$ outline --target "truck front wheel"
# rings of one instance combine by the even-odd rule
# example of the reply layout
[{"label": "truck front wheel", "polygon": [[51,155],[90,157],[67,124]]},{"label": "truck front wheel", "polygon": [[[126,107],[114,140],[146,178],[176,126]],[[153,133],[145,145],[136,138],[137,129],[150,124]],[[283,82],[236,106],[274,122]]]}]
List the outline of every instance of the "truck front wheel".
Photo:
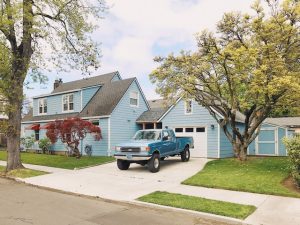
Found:
[{"label": "truck front wheel", "polygon": [[128,170],[128,169],[130,165],[130,163],[129,162],[125,160],[117,159],[117,165],[120,170]]},{"label": "truck front wheel", "polygon": [[160,167],[160,158],[158,154],[153,154],[153,155],[149,161],[148,162],[148,170],[153,173],[155,173],[159,171]]},{"label": "truck front wheel", "polygon": [[184,162],[185,162],[189,161],[190,157],[190,151],[188,146],[187,145],[182,153],[181,151],[181,161]]}]

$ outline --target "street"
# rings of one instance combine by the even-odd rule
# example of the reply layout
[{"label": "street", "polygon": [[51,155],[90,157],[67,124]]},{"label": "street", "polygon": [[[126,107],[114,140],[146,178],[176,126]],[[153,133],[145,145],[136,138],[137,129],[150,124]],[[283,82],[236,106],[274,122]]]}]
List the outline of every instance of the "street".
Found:
[{"label": "street", "polygon": [[99,225],[138,225],[142,224],[180,225],[198,224],[209,225],[224,225],[228,223],[216,221],[198,216],[190,213],[180,212],[176,212],[169,210],[140,206],[119,202],[112,202],[94,198],[84,197],[47,190],[31,186],[11,180],[0,178],[0,225],[26,225],[30,224],[37,225]]}]

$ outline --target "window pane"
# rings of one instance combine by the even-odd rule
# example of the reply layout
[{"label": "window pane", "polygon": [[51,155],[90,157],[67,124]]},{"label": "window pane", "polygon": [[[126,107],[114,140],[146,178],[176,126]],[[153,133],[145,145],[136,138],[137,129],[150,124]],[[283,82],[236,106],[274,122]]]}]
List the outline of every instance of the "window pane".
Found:
[{"label": "window pane", "polygon": [[179,133],[180,131],[180,133],[183,132],[183,128],[175,128],[175,132]]},{"label": "window pane", "polygon": [[47,106],[48,105],[44,106],[44,113],[47,113]]},{"label": "window pane", "polygon": [[138,92],[131,92],[130,94],[130,98],[132,98],[137,99],[138,97]]},{"label": "window pane", "polygon": [[137,106],[138,104],[138,100],[136,99],[130,98],[130,105],[132,105]]},{"label": "window pane", "polygon": [[68,105],[65,103],[64,102],[63,109],[65,111],[69,110],[68,109]]},{"label": "window pane", "polygon": [[194,132],[194,128],[185,128],[185,132]]},{"label": "window pane", "polygon": [[186,108],[186,113],[191,113],[192,111],[192,101],[187,101],[185,102]]},{"label": "window pane", "polygon": [[200,128],[196,128],[196,132],[205,132],[205,128],[203,127],[198,127]]},{"label": "window pane", "polygon": [[73,104],[73,94],[69,95],[69,102],[72,102]]},{"label": "window pane", "polygon": [[69,110],[73,110],[75,108],[73,106],[75,105],[73,103],[69,103]]},{"label": "window pane", "polygon": [[43,113],[42,109],[43,109],[40,105],[39,110],[40,115],[42,113]]}]

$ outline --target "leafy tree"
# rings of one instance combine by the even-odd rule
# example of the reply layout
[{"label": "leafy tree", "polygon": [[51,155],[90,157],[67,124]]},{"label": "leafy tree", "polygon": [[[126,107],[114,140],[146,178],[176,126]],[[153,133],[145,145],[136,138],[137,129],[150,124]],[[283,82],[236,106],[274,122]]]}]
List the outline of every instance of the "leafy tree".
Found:
[{"label": "leafy tree", "polygon": [[64,120],[57,120],[53,122],[50,122],[46,127],[47,130],[46,135],[50,140],[53,143],[57,142],[58,138],[59,139],[64,143],[65,143],[72,149],[75,154],[75,155],[78,159],[80,156],[80,152],[78,148],[80,141],[84,139],[88,133],[92,134],[94,136],[95,140],[99,140],[102,138],[101,133],[101,129],[97,126],[94,125],[90,122],[77,117],[75,118],[68,118]]},{"label": "leafy tree", "polygon": [[[300,93],[300,66],[299,59],[300,53],[299,49],[300,43],[299,37],[300,3],[296,0],[285,0],[282,4],[269,0],[267,12],[258,1],[253,4],[254,11],[253,15],[237,13],[226,13],[218,24],[216,34],[206,31],[201,32],[197,36],[198,49],[194,52],[183,51],[177,57],[172,54],[166,57],[158,57],[154,59],[161,65],[150,74],[151,81],[157,85],[157,92],[168,99],[175,99],[181,96],[191,97],[208,110],[218,123],[232,144],[236,156],[241,160],[246,160],[247,146],[257,137],[262,123],[274,108],[286,104],[287,100],[299,99]],[[237,122],[237,115],[241,111],[245,116],[243,120],[244,125],[243,129],[238,129]]]},{"label": "leafy tree", "polygon": [[98,68],[100,59],[98,44],[92,40],[89,34],[96,29],[96,20],[101,17],[101,13],[105,8],[105,3],[101,0],[22,0],[18,1],[6,0],[0,0],[0,91],[7,100],[6,112],[9,119],[6,128],[8,151],[7,165],[6,170],[10,170],[23,167],[20,158],[19,149],[20,141],[21,116],[23,97],[23,86],[29,83],[25,83],[26,75],[31,77],[26,80],[37,81],[45,81],[46,77],[41,74],[44,70],[52,68],[64,70],[68,68],[79,69],[84,73],[88,73],[94,68]]}]

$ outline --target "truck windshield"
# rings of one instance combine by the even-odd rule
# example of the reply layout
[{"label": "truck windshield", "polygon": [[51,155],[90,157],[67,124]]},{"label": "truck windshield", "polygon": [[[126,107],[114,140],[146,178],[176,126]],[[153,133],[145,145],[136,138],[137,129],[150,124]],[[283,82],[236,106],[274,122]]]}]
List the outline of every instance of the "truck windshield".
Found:
[{"label": "truck windshield", "polygon": [[138,131],[135,135],[133,139],[136,140],[160,140],[161,138],[161,132],[159,131]]}]

